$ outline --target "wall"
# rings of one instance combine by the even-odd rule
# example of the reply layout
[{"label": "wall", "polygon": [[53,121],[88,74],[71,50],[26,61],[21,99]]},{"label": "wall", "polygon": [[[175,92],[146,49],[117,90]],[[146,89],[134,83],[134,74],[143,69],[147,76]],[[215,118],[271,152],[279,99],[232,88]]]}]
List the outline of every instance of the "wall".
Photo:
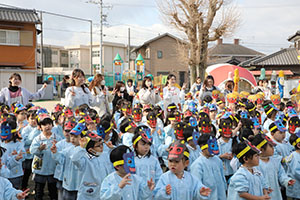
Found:
[{"label": "wall", "polygon": [[[36,46],[36,32],[35,25],[33,24],[15,23],[5,22],[1,22],[1,24],[5,24],[7,26],[1,26],[0,24],[0,29],[13,30],[28,31],[32,31],[33,39],[33,45],[31,46],[18,46],[0,45],[0,62],[5,63],[23,63],[25,64],[24,69],[36,69],[35,63],[35,59],[36,51],[35,52]],[[21,28],[13,28],[13,26],[17,26]]]}]

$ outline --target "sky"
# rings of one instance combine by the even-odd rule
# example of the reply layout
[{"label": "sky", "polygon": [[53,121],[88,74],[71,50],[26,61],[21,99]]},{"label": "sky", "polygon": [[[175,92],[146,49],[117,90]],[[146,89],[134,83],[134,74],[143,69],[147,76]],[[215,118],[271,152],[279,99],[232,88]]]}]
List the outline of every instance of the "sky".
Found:
[{"label": "sky", "polygon": [[[300,25],[298,19],[300,19],[300,0],[232,0],[232,4],[236,6],[240,12],[241,24],[231,38],[224,38],[224,42],[229,43],[233,43],[234,38],[240,39],[240,44],[249,48],[268,54],[275,52],[283,48],[289,47],[291,43],[287,41],[288,37],[300,29]],[[108,16],[104,28],[104,41],[116,42],[128,44],[128,29],[130,26],[131,34],[131,45],[141,45],[146,41],[166,32],[173,34],[179,37],[183,37],[184,35],[163,22],[155,0],[103,0],[105,6],[104,13]],[[86,0],[1,0],[0,6],[5,4],[22,8],[39,10],[91,20],[93,21],[93,42],[99,43],[100,37],[99,31],[100,15],[99,7],[95,4],[86,2]],[[86,22],[47,14],[43,14],[44,40],[45,44],[68,46],[82,44],[88,44],[90,40],[90,24]]]}]

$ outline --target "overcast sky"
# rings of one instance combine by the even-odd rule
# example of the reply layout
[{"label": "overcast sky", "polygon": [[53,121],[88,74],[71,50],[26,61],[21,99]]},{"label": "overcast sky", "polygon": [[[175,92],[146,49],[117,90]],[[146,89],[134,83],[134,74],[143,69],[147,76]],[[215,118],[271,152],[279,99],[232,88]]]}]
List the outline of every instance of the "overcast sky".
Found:
[{"label": "overcast sky", "polygon": [[[293,34],[300,29],[300,25],[299,21],[300,17],[300,0],[234,0],[233,2],[238,6],[241,12],[241,25],[232,38],[224,38],[225,42],[232,43],[234,37],[241,39],[241,44],[252,49],[268,54],[287,47],[291,44],[287,40],[288,36]],[[139,45],[147,40],[165,32],[169,32],[180,36],[180,33],[176,33],[175,30],[162,23],[160,15],[156,5],[155,0],[103,0],[105,5],[113,7],[104,9],[104,13],[107,14],[107,25],[104,29],[104,41],[108,41],[119,42],[127,44],[127,37],[128,27],[131,27],[131,44]],[[99,9],[97,5],[88,3],[84,0],[1,0],[1,3],[24,8],[42,10],[55,13],[93,20],[94,26],[93,40],[99,43]],[[63,45],[86,44],[89,42],[89,23],[45,14],[43,15],[44,27],[44,43],[55,45]]]}]

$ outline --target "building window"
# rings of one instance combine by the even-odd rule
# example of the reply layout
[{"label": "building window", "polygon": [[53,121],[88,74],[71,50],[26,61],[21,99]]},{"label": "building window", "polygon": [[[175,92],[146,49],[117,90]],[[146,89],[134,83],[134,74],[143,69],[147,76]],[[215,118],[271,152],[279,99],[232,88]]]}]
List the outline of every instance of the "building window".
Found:
[{"label": "building window", "polygon": [[61,67],[65,67],[64,68],[68,67],[68,64],[61,64]]},{"label": "building window", "polygon": [[100,51],[92,51],[92,57],[100,57]]},{"label": "building window", "polygon": [[145,57],[146,59],[150,59],[150,49],[148,47],[145,52]]},{"label": "building window", "polygon": [[61,52],[61,57],[68,57],[68,53],[64,52]]},{"label": "building window", "polygon": [[53,67],[57,67],[58,65],[58,63],[54,63],[53,61],[52,65]]},{"label": "building window", "polygon": [[0,44],[3,45],[14,45],[19,46],[20,44],[20,32],[18,31],[4,30],[0,30]]},{"label": "building window", "polygon": [[157,51],[157,57],[158,59],[162,59],[163,57],[163,52],[161,51]]},{"label": "building window", "polygon": [[54,50],[52,50],[52,55],[58,55],[58,51]]}]

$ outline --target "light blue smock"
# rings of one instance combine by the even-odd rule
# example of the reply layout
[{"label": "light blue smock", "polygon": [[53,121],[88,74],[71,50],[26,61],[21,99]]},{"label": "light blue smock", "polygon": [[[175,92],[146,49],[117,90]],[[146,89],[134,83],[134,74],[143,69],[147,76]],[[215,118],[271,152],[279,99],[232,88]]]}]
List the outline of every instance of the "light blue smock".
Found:
[{"label": "light blue smock", "polygon": [[[227,153],[232,153],[232,141],[231,137],[227,143],[222,139],[222,137],[217,140],[220,152],[219,156],[220,155]],[[234,172],[231,166],[230,165],[230,161],[232,160],[225,159],[221,159],[223,163],[224,170],[224,174],[225,176],[229,176],[233,174],[234,174]]]},{"label": "light blue smock", "polygon": [[291,154],[291,155],[286,158],[287,166],[288,166],[287,175],[292,178],[296,180],[295,184],[286,188],[286,193],[287,197],[298,198],[300,198],[300,153],[295,151]]},{"label": "light blue smock", "polygon": [[[63,181],[64,164],[64,163],[65,162],[57,162],[57,163],[54,174],[54,178],[55,178],[60,181]],[[67,142],[66,139],[64,139],[60,141],[56,144],[57,152],[61,152],[64,148],[65,149],[69,147],[73,145],[72,144],[71,142]]]},{"label": "light blue smock", "polygon": [[21,190],[17,190],[14,188],[13,187],[11,183],[8,179],[1,177],[0,178],[0,199],[3,200],[17,200],[17,195],[18,193],[22,193],[22,191]]}]

